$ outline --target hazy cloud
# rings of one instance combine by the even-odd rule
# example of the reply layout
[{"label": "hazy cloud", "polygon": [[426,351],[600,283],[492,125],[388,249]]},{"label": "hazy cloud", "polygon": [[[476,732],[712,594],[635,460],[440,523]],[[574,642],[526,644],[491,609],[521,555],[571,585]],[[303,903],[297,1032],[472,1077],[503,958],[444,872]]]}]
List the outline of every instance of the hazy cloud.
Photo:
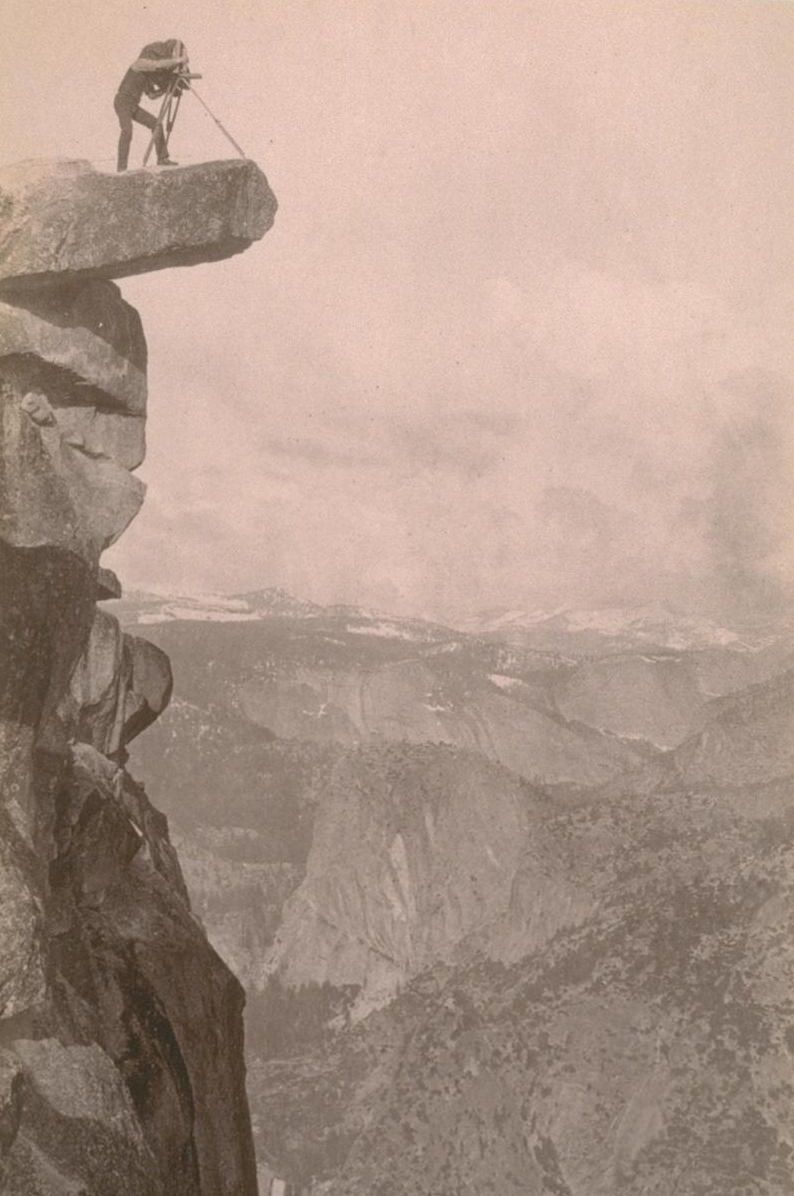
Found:
[{"label": "hazy cloud", "polygon": [[264,441],[262,445],[265,452],[292,459],[315,467],[350,468],[359,469],[375,463],[376,458],[363,452],[350,449],[339,449],[322,441],[308,437],[293,437],[288,439],[270,438]]},{"label": "hazy cloud", "polygon": [[[81,0],[59,9],[40,0],[10,0],[0,76],[6,158],[37,156],[113,157],[117,132],[111,96],[127,64],[147,40],[175,32],[186,41],[210,103],[268,175],[281,203],[275,226],[261,245],[228,262],[124,280],[122,290],[142,313],[150,348],[149,498],[142,514],[108,558],[126,582],[243,590],[278,582],[319,601],[360,600],[445,615],[465,606],[658,598],[721,608],[779,603],[791,582],[789,483],[794,150],[785,116],[794,109],[794,8],[784,4],[599,0],[477,5],[296,0],[287,7],[198,0],[178,11],[167,0],[101,6]],[[189,98],[181,108],[176,148],[184,161],[227,153],[215,127]],[[48,87],[30,97],[30,67],[47,71]]]},{"label": "hazy cloud", "polygon": [[794,495],[794,440],[792,422],[794,388],[783,378],[760,371],[747,371],[727,379],[727,388],[744,402],[745,409],[733,422],[715,430],[712,458],[711,492],[705,511],[708,520],[707,537],[712,551],[714,575],[727,603],[742,614],[774,612],[791,605],[794,594],[794,526],[792,499]]}]

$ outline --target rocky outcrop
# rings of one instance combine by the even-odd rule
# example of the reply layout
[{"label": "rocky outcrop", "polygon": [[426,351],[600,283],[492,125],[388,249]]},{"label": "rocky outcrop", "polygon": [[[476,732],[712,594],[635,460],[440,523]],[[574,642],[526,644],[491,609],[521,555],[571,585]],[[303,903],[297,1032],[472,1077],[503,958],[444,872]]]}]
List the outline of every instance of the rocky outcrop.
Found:
[{"label": "rocky outcrop", "polygon": [[221,259],[242,251],[272,226],[277,204],[263,175],[252,161],[235,159],[206,163],[167,171],[141,170],[112,175],[96,171],[88,162],[24,163],[0,171],[0,209],[4,213],[0,239],[0,289],[5,291],[52,286],[90,278],[113,279],[148,271]]},{"label": "rocky outcrop", "polygon": [[244,249],[272,224],[275,202],[263,176],[251,162],[220,162],[173,171],[104,176],[83,163],[23,164],[0,174],[0,867],[0,1191],[5,1196],[86,1192],[94,1196],[255,1196],[256,1182],[242,1056],[242,988],[209,945],[193,916],[165,820],[124,770],[128,744],[167,706],[172,686],[170,664],[163,651],[123,631],[95,602],[120,592],[116,577],[99,566],[102,552],[120,536],[143,502],[144,488],[133,472],[144,456],[147,347],[139,318],[110,279],[126,274],[220,258]]},{"label": "rocky outcrop", "polygon": [[145,415],[147,351],[139,314],[124,301],[116,284],[100,279],[14,296],[13,301],[0,303],[0,354],[5,358],[18,354],[31,355],[68,373],[81,389],[72,393],[88,399],[94,392],[100,406],[114,408],[134,418]]},{"label": "rocky outcrop", "polygon": [[125,758],[125,746],[161,714],[170,700],[173,682],[169,659],[160,649],[144,640],[122,633],[118,621],[104,610],[98,610],[94,617],[87,645],[70,679],[69,689],[62,704],[62,709],[68,706],[80,740],[91,744],[109,758],[116,760]]},{"label": "rocky outcrop", "polygon": [[[13,1051],[0,1054],[0,1080],[8,1093],[9,1126],[0,1167],[2,1191],[27,1194],[88,1192],[110,1196],[122,1191],[133,1196],[153,1196],[151,1178],[154,1161],[143,1136],[129,1092],[109,1057],[98,1045],[63,1044],[56,1038],[16,1039]],[[72,1176],[80,1176],[79,1187]]]},{"label": "rocky outcrop", "polygon": [[[405,862],[396,868],[395,839],[379,835],[384,810],[410,827],[412,802],[434,815],[439,786],[417,784],[406,759],[405,778],[380,787],[353,786],[352,810],[336,831],[338,870],[303,922],[303,939],[296,938],[288,901],[280,936],[290,934],[293,960],[304,963],[300,984],[291,982],[288,965],[251,1004],[262,1028],[250,1093],[271,1171],[301,1191],[338,1196],[448,1196],[460,1192],[580,1196],[611,1196],[620,1191],[691,1196],[713,1191],[732,1196],[755,1190],[785,1196],[793,1184],[789,992],[793,981],[790,783],[732,796],[658,787],[643,795],[639,785],[561,803],[526,800],[506,868],[513,870],[509,884],[498,880],[485,892],[487,846],[499,842],[499,825],[473,831],[461,776],[448,787],[449,813],[438,861],[460,859],[453,871],[430,877],[424,869],[421,838],[407,830]],[[347,930],[347,980],[368,946],[393,954],[409,937],[429,949],[421,968],[398,993],[362,1018],[360,987],[328,983],[327,944],[338,944]],[[385,896],[362,889],[357,868],[342,886],[342,862],[367,858]],[[401,875],[421,917],[380,909]],[[480,821],[497,824],[509,792],[491,777]],[[312,941],[315,945],[315,985],[307,983]],[[368,819],[357,813],[372,795]]]},{"label": "rocky outcrop", "polygon": [[479,757],[436,747],[414,748],[406,746],[344,755],[331,774],[314,826],[305,879],[285,905],[275,943],[263,961],[263,977],[274,975],[287,989],[320,983],[357,989],[356,1018],[391,999],[409,980],[437,962],[454,960],[461,942],[508,911],[527,829],[533,794],[517,777]]}]

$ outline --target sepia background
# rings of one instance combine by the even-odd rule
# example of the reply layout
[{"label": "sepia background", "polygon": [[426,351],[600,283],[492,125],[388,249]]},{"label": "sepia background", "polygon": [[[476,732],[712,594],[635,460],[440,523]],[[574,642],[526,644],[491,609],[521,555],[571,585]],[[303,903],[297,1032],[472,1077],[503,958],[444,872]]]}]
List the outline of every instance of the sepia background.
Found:
[{"label": "sepia background", "polygon": [[[268,176],[281,204],[275,227],[262,248],[238,261],[125,281],[124,296],[149,313],[150,403],[146,509],[109,560],[128,587],[234,592],[276,583],[317,602],[350,601],[450,619],[480,607],[662,602],[724,616],[785,606],[793,579],[789,513],[792,478],[791,382],[794,12],[788,3],[692,3],[673,0],[459,3],[445,0],[192,3],[7,0],[0,77],[4,161],[39,156],[87,157],[112,170],[117,130],[111,99],[122,74],[146,41],[181,36],[207,102]],[[185,98],[172,150],[180,163],[226,156],[233,151],[193,96]],[[132,161],[140,161],[146,137],[137,129]]]},{"label": "sepia background", "polygon": [[[794,619],[792,349],[794,4],[679,0],[326,0],[8,3],[0,64],[4,164],[41,157],[0,177],[0,400],[0,1038],[0,1194],[112,1192],[123,1174],[127,1196],[324,1196],[789,1196],[794,1189]],[[122,75],[147,42],[179,37],[188,45],[200,93],[254,160],[120,177],[54,168],[48,158],[87,159],[113,172],[118,129],[111,101]],[[171,150],[179,164],[205,163],[234,153],[198,101],[185,96]],[[156,272],[121,280],[149,341],[146,503],[122,536],[143,495],[126,466],[138,459],[140,326],[109,280],[131,263]],[[210,263],[176,270],[188,252]]]}]

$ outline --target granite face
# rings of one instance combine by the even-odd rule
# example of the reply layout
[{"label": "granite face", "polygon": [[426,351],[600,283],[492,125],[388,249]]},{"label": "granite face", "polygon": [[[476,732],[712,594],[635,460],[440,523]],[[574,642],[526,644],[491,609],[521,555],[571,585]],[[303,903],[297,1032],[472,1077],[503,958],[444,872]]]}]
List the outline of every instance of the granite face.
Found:
[{"label": "granite face", "polygon": [[256,1180],[243,1058],[243,992],[193,916],[166,821],[124,768],[128,744],[166,709],[172,689],[170,661],[154,644],[122,632],[116,618],[97,608],[97,600],[122,593],[118,580],[99,560],[139,511],[146,489],[132,472],[144,459],[148,353],[140,319],[111,278],[229,256],[261,237],[272,221],[276,204],[259,169],[251,162],[219,162],[177,170],[106,176],[81,163],[35,163],[5,169],[0,180],[0,957],[0,1192],[5,1196],[86,1193],[97,1196],[256,1196]]},{"label": "granite face", "polygon": [[0,289],[4,292],[61,285],[87,279],[114,279],[155,270],[223,259],[242,251],[264,235],[273,224],[277,203],[264,175],[252,160],[232,159],[161,170],[145,169],[113,174],[95,170],[87,161],[21,163],[0,172]]}]

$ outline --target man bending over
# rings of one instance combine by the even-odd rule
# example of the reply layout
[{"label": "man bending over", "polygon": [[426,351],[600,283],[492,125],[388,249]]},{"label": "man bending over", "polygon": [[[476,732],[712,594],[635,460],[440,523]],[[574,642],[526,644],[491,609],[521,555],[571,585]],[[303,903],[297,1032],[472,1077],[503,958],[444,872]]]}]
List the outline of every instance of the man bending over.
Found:
[{"label": "man bending over", "polygon": [[126,170],[132,138],[133,120],[153,130],[158,164],[166,166],[177,165],[169,158],[163,129],[152,114],[139,105],[144,92],[151,98],[162,95],[172,78],[173,70],[188,63],[188,57],[182,42],[176,39],[145,45],[140,56],[127,71],[119,87],[114,100],[114,106],[120,125],[117,168],[120,172]]}]

